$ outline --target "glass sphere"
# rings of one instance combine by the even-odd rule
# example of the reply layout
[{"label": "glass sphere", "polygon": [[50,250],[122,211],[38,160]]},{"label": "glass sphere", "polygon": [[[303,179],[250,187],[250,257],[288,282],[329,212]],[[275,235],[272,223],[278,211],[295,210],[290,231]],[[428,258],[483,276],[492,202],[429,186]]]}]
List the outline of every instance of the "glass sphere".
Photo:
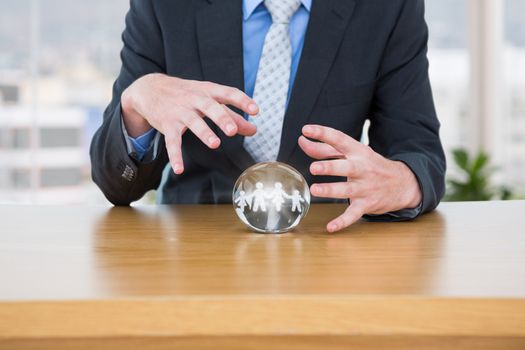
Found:
[{"label": "glass sphere", "polygon": [[300,173],[292,167],[286,164],[278,162],[266,162],[253,165],[242,173],[236,182],[233,191],[233,205],[238,216],[249,228],[262,233],[283,233],[291,230],[297,226],[303,217],[307,214],[310,204],[310,194],[308,184]]}]

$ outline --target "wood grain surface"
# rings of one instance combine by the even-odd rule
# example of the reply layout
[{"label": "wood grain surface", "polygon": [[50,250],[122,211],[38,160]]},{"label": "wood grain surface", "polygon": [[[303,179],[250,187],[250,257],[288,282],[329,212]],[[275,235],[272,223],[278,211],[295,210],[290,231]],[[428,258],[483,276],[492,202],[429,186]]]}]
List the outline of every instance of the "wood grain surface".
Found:
[{"label": "wood grain surface", "polygon": [[190,348],[276,349],[363,348],[368,349],[437,348],[480,349],[525,349],[525,227],[522,221],[525,214],[525,201],[475,203],[445,203],[436,211],[411,222],[397,223],[377,223],[361,222],[338,234],[328,234],[323,230],[327,222],[345,209],[339,205],[315,205],[296,231],[282,235],[264,235],[250,232],[237,219],[231,206],[154,206],[141,208],[0,206],[0,349],[108,349],[136,347],[144,349]]}]

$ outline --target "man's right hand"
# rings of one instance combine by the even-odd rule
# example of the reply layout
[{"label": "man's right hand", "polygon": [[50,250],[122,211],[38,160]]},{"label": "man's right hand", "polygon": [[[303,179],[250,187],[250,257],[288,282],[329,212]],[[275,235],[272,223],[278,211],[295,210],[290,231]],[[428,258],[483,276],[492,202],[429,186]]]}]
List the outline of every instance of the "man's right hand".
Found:
[{"label": "man's right hand", "polygon": [[181,149],[182,136],[188,128],[205,144],[212,149],[220,147],[220,140],[203,119],[204,115],[210,119],[229,137],[239,134],[250,137],[256,133],[256,126],[246,120],[240,115],[232,111],[227,105],[236,107],[249,115],[257,115],[259,111],[255,102],[243,92],[238,89],[208,82],[185,80],[160,74],[149,74],[138,79],[122,93],[121,102],[123,118],[127,132],[130,136],[135,138],[154,128],[164,135],[167,150],[171,165],[175,174],[180,174],[184,171],[184,167]]}]

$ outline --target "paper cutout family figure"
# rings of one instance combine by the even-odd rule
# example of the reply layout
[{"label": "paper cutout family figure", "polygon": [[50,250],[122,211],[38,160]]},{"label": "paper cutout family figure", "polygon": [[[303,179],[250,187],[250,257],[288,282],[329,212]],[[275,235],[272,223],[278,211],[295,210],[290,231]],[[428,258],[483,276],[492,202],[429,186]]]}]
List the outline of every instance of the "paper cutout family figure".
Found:
[{"label": "paper cutout family figure", "polygon": [[283,204],[285,203],[286,199],[291,200],[292,204],[292,213],[297,211],[300,213],[303,211],[302,204],[305,200],[300,194],[299,190],[293,190],[291,195],[285,192],[282,188],[282,183],[278,182],[274,183],[274,189],[270,191],[265,190],[263,183],[257,181],[255,190],[249,195],[243,190],[239,191],[239,196],[234,200],[240,210],[244,212],[245,208],[247,207],[254,212],[262,211],[267,212],[267,204],[266,200],[269,199],[271,203],[275,208],[276,211],[280,212]]}]

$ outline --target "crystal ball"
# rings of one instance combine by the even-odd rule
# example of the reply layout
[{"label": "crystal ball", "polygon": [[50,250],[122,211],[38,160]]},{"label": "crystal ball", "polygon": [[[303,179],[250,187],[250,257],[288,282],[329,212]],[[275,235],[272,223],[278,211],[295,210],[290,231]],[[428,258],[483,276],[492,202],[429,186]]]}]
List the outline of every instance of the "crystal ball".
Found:
[{"label": "crystal ball", "polygon": [[307,182],[297,170],[286,164],[279,162],[265,162],[253,165],[242,173],[236,182],[233,191],[233,205],[237,214],[243,223],[256,232],[265,233],[282,233],[287,232],[295,228],[307,213],[310,205],[310,194]]}]

